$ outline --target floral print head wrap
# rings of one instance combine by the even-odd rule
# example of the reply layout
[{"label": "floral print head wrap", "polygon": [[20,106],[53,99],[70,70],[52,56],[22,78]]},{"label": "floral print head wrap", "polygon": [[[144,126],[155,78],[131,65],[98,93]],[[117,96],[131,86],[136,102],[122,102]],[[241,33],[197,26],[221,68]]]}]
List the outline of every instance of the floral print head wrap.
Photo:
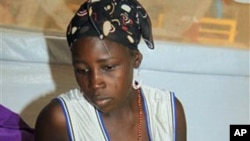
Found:
[{"label": "floral print head wrap", "polygon": [[154,47],[153,39],[152,35],[151,22],[149,17],[146,11],[142,6],[137,0],[89,0],[82,4],[79,10],[78,10],[68,26],[66,35],[69,46],[72,48],[74,42],[78,40],[80,37],[87,36],[96,36],[103,40],[105,38],[114,41],[132,49],[138,49],[138,45],[141,37],[142,37],[149,48],[153,49]]}]

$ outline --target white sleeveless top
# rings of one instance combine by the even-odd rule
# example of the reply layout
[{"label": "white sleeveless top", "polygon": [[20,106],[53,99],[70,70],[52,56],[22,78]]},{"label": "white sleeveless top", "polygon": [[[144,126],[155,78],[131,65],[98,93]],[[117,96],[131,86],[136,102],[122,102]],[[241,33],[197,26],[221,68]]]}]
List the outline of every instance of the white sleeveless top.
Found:
[{"label": "white sleeveless top", "polygon": [[[67,93],[59,95],[57,98],[63,109],[67,124],[67,128],[70,141],[110,141],[109,137],[105,128],[101,115],[98,110],[93,107],[83,96],[79,89],[73,89]],[[142,86],[142,95],[147,126],[148,134],[150,141],[175,141],[175,132],[176,128],[175,117],[175,99],[173,93],[150,87]]]}]

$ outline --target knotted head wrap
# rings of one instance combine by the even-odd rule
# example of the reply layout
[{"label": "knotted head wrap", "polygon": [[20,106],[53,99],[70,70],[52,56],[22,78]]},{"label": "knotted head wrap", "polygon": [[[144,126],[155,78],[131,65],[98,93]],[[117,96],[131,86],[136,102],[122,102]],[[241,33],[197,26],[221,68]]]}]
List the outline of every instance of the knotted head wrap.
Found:
[{"label": "knotted head wrap", "polygon": [[81,37],[86,36],[96,36],[102,39],[106,38],[113,41],[117,42],[123,45],[132,49],[137,49],[141,37],[143,38],[149,48],[153,49],[154,45],[152,36],[151,23],[150,19],[147,13],[140,3],[136,0],[89,0],[82,4],[79,10],[78,10],[68,26],[66,35],[69,46],[72,48],[74,42]]}]

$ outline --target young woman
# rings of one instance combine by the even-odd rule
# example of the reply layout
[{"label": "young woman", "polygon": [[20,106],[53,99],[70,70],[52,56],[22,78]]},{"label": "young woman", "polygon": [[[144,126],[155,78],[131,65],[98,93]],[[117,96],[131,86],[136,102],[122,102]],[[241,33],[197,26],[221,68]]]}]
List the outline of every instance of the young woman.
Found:
[{"label": "young woman", "polygon": [[69,24],[67,34],[67,38],[72,54],[72,59],[75,72],[75,76],[80,88],[71,90],[68,92],[59,96],[44,108],[37,119],[35,137],[35,141],[186,141],[186,124],[184,112],[182,106],[173,93],[145,86],[141,86],[139,80],[138,82],[133,79],[133,70],[141,65],[142,55],[138,49],[138,45],[142,36],[149,48],[154,48],[152,36],[150,19],[142,6],[135,0],[91,0],[84,3],[80,8]]}]

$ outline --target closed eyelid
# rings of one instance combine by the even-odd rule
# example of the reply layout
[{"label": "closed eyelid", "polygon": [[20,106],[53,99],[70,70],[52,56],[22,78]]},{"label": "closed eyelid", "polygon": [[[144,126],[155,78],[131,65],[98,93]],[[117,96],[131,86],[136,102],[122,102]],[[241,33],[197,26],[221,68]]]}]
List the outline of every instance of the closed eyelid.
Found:
[{"label": "closed eyelid", "polygon": [[108,70],[115,69],[113,68],[117,67],[117,65],[106,65],[102,67],[103,69]]},{"label": "closed eyelid", "polygon": [[81,63],[73,62],[73,66],[76,71],[83,71],[88,72],[89,70],[89,66],[88,68],[85,64]]}]

